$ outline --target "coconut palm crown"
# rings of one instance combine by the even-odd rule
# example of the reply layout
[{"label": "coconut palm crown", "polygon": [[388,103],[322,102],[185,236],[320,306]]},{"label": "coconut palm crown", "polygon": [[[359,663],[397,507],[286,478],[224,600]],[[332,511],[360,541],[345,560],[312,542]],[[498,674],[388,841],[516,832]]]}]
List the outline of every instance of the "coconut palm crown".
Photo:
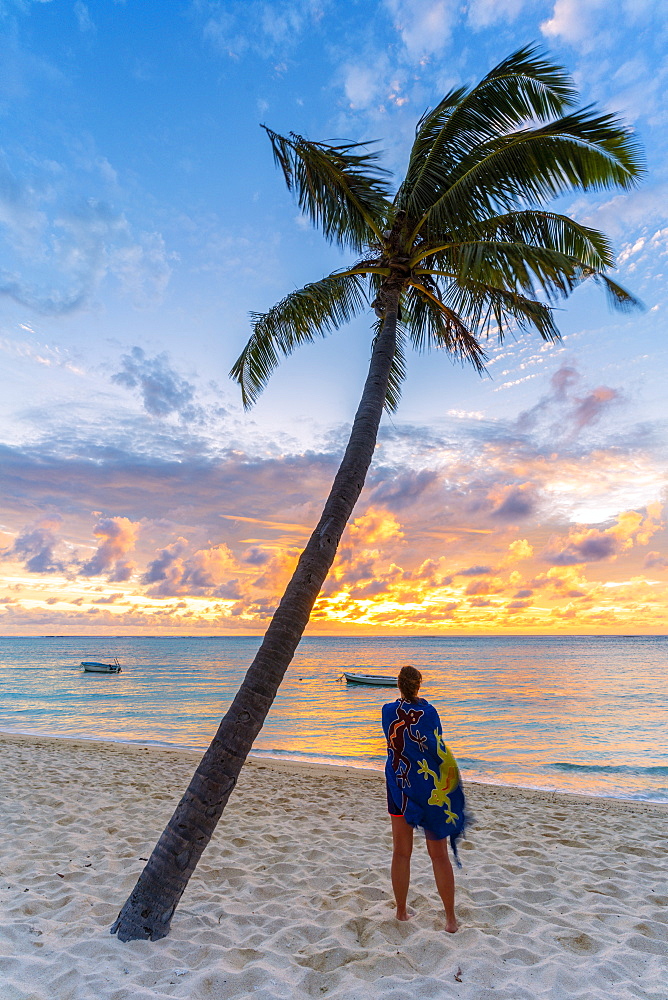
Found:
[{"label": "coconut palm crown", "polygon": [[624,310],[639,303],[604,272],[615,265],[610,243],[602,233],[541,206],[567,191],[633,187],[641,172],[639,150],[631,132],[611,115],[597,113],[593,106],[573,110],[578,96],[566,71],[548,62],[535,47],[524,47],[499,64],[476,87],[453,89],[419,120],[404,179],[391,199],[388,172],[378,166],[379,153],[366,151],[368,143],[316,143],[292,132],[286,138],[266,128],[275,158],[302,211],[330,240],[360,255],[354,265],[292,292],[266,313],[252,313],[253,334],[230,374],[239,382],[245,407],[254,403],[280,358],[302,344],[336,329],[372,305],[382,319],[389,301],[398,293],[397,341],[385,404],[395,409],[405,371],[405,345],[409,340],[416,349],[441,348],[482,370],[485,356],[481,342],[494,332],[500,339],[518,329],[534,330],[546,341],[559,339],[553,306],[587,278],[603,285],[613,305]]},{"label": "coconut palm crown", "polygon": [[483,338],[529,328],[548,341],[558,338],[553,306],[587,278],[604,285],[615,307],[628,308],[637,301],[604,273],[614,264],[610,245],[602,234],[541,206],[567,191],[631,187],[641,172],[639,152],[629,131],[617,120],[588,108],[572,110],[577,96],[566,73],[532,48],[523,48],[499,65],[474,88],[453,90],[419,121],[405,178],[391,200],[387,172],[378,167],[378,154],[357,143],[317,143],[292,133],[287,138],[267,129],[275,157],[303,212],[333,241],[357,254],[356,263],[290,294],[267,312],[253,315],[253,334],[231,373],[240,383],[245,406],[252,405],[281,357],[302,344],[336,329],[372,305],[376,313],[370,366],[345,453],[324,508],[244,680],[112,929],[123,940],[164,937],[183,891],[213,833],[300,640],[364,482],[373,454],[383,407],[395,408],[405,370],[405,345],[410,341],[418,350],[438,346],[481,371],[484,364]]}]

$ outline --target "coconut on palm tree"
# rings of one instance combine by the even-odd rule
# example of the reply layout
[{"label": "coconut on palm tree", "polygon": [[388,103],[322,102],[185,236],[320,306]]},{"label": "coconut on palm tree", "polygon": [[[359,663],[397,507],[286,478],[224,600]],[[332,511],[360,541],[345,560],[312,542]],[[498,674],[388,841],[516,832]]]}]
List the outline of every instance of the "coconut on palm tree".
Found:
[{"label": "coconut on palm tree", "polygon": [[405,349],[439,348],[483,371],[485,339],[519,330],[535,331],[545,342],[558,339],[553,306],[587,278],[603,286],[614,306],[625,309],[638,302],[605,273],[615,262],[605,235],[543,206],[565,192],[632,187],[641,172],[640,155],[631,133],[620,121],[591,107],[575,109],[577,94],[568,75],[534,48],[524,47],[499,64],[476,87],[454,89],[419,120],[405,177],[392,197],[388,172],[378,167],[378,154],[360,142],[313,143],[299,135],[282,136],[267,129],[275,158],[303,213],[322,228],[325,237],[356,254],[353,264],[287,295],[266,313],[252,315],[253,333],[231,372],[240,385],[245,407],[253,404],[282,355],[337,328],[371,307],[375,310],[370,367],[345,454],[321,516],[241,686],[112,930],[123,940],[165,937],[178,901],[218,821],[307,624],[370,466],[383,408],[395,409],[405,371]]}]

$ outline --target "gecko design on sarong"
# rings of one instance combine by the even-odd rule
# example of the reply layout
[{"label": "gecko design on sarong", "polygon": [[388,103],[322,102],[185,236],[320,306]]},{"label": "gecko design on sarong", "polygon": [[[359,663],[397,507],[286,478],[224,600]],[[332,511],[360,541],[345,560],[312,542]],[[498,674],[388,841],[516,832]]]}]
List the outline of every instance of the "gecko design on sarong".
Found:
[{"label": "gecko design on sarong", "polygon": [[422,774],[428,781],[430,776],[434,781],[434,787],[428,800],[428,804],[444,807],[448,823],[456,823],[459,818],[458,814],[453,812],[449,796],[459,783],[459,772],[457,764],[450,750],[444,743],[440,733],[437,728],[434,732],[436,739],[436,750],[441,762],[438,775],[429,768],[428,762],[423,759],[418,765],[418,774]]},{"label": "gecko design on sarong", "polygon": [[397,717],[390,725],[388,733],[388,751],[392,751],[392,767],[399,787],[410,786],[408,776],[411,765],[410,759],[404,753],[406,738],[410,739],[417,744],[420,751],[424,752],[427,742],[427,738],[418,732],[413,733],[411,727],[416,725],[425,713],[418,708],[404,709],[398,704],[396,710]]}]

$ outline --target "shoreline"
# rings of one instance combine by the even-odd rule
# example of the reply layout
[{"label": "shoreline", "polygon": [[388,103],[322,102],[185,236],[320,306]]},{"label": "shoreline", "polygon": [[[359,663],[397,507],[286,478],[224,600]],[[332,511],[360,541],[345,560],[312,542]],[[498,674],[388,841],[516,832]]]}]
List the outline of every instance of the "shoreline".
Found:
[{"label": "shoreline", "polygon": [[[28,740],[52,740],[89,745],[163,750],[202,757],[207,747],[198,748],[182,746],[154,741],[106,739],[94,736],[62,736],[51,733],[39,733],[4,729],[0,728],[0,745],[6,737],[24,738]],[[668,808],[668,799],[631,798],[586,792],[575,792],[547,786],[518,784],[499,781],[483,781],[463,776],[466,788],[477,786],[492,789],[516,790],[522,792],[541,794],[550,797],[572,797],[577,800],[585,799],[597,802],[618,802],[628,805],[647,805]],[[248,756],[249,760],[268,761],[288,768],[301,766],[324,769],[325,774],[330,769],[341,769],[353,772],[369,773],[374,775],[383,774],[384,763],[376,768],[371,766],[313,760],[306,758],[272,756],[270,751],[251,751]]]},{"label": "shoreline", "polygon": [[459,933],[447,936],[423,838],[416,837],[409,902],[417,914],[405,924],[395,920],[389,876],[391,840],[382,772],[349,767],[251,757],[178,907],[169,936],[162,941],[122,943],[108,931],[193,772],[192,750],[0,733],[0,954],[3,964],[2,1000],[165,1000],[168,996],[185,1000],[307,1000],[325,996],[343,1000],[406,1000],[421,995],[460,1000],[636,1000],[663,1000],[668,952],[668,881],[665,867],[668,809],[666,805],[467,783],[467,795],[475,822],[459,849],[464,868],[456,873]]}]

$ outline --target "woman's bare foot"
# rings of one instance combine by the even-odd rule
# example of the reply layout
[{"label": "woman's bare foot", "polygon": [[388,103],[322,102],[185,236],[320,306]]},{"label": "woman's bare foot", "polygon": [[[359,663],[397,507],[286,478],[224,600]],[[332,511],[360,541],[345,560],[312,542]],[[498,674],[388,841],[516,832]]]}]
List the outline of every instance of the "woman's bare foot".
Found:
[{"label": "woman's bare foot", "polygon": [[406,907],[401,909],[397,908],[396,914],[396,918],[401,921],[406,921],[410,919],[415,914],[415,910],[410,907]]},{"label": "woman's bare foot", "polygon": [[459,928],[456,918],[452,917],[454,918],[446,919],[446,925],[445,930],[449,933],[456,933]]}]

